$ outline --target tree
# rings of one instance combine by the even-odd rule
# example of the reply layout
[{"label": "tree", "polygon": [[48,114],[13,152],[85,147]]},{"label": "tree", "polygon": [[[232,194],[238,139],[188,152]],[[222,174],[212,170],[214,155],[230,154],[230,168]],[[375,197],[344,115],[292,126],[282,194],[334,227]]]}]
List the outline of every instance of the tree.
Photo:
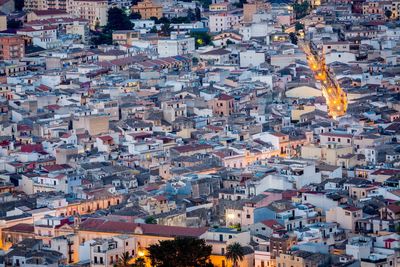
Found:
[{"label": "tree", "polygon": [[149,19],[154,21],[156,23],[154,24],[159,24],[159,21],[157,17],[152,16],[152,17],[149,18]]},{"label": "tree", "polygon": [[24,0],[15,0],[14,4],[15,8],[17,11],[21,11],[23,9],[24,5]]},{"label": "tree", "polygon": [[17,29],[22,27],[22,22],[19,20],[12,19],[12,20],[7,21],[7,27],[10,29]]},{"label": "tree", "polygon": [[106,25],[104,30],[112,35],[112,31],[121,30],[130,30],[133,28],[131,22],[125,12],[121,9],[117,7],[113,7],[108,10],[108,20],[107,25]]},{"label": "tree", "polygon": [[136,20],[142,19],[141,18],[141,14],[137,12],[133,12],[129,15],[129,19]]},{"label": "tree", "polygon": [[157,224],[157,220],[152,216],[150,216],[146,218],[145,221],[146,224]]},{"label": "tree", "polygon": [[158,31],[156,26],[154,26],[150,29],[150,33],[157,33]]},{"label": "tree", "polygon": [[[93,36],[91,40],[91,44],[95,45],[106,44],[112,44],[112,32],[118,30],[131,30],[133,27],[133,25],[126,14],[123,10],[117,7],[113,7],[108,10],[108,20],[107,25],[103,28],[101,33],[93,33]],[[98,30],[99,26],[96,26],[96,30]]]},{"label": "tree", "polygon": [[[177,17],[171,18],[170,22],[172,23],[180,24],[183,23],[190,23],[191,21],[188,16],[184,17]],[[168,23],[169,23],[169,22],[165,22]]]},{"label": "tree", "polygon": [[388,20],[389,19],[390,19],[392,15],[392,11],[390,10],[385,10],[385,13],[384,13]]},{"label": "tree", "polygon": [[201,21],[201,11],[199,7],[196,7],[195,10],[195,15],[196,21]]},{"label": "tree", "polygon": [[301,22],[296,22],[295,27],[295,31],[299,31],[304,29],[304,24],[300,23]]},{"label": "tree", "polygon": [[192,32],[191,31],[190,36],[195,38],[195,42],[196,48],[203,46],[206,46],[210,44],[211,42],[211,36],[206,32]]},{"label": "tree", "polygon": [[291,41],[291,43],[297,45],[298,41],[298,39],[295,33],[293,32],[292,31],[289,35],[289,37]]},{"label": "tree", "polygon": [[132,259],[132,256],[128,253],[130,252],[124,252],[118,259],[117,263],[113,266],[116,267],[129,267],[133,266],[129,263]]},{"label": "tree", "polygon": [[94,45],[108,44],[112,44],[112,35],[107,33],[102,33],[92,32],[93,36],[90,41],[91,44]]},{"label": "tree", "polygon": [[239,0],[239,2],[236,2],[234,5],[238,8],[243,8],[243,5],[247,3],[247,1],[245,0]]},{"label": "tree", "polygon": [[196,20],[196,16],[192,9],[190,7],[187,12],[187,17],[190,22],[192,22]]},{"label": "tree", "polygon": [[199,1],[203,8],[204,8],[208,9],[210,4],[212,4],[212,0],[201,0]]},{"label": "tree", "polygon": [[138,257],[140,258],[137,258],[132,266],[133,267],[146,267],[146,263],[144,258],[142,257]]},{"label": "tree", "polygon": [[162,24],[166,24],[166,23],[170,24],[171,22],[168,18],[164,17],[162,17],[155,23]]},{"label": "tree", "polygon": [[233,243],[227,246],[227,250],[225,255],[227,259],[233,262],[233,266],[236,267],[238,266],[238,262],[243,260],[244,258],[244,250],[240,243],[236,242]]},{"label": "tree", "polygon": [[171,28],[169,23],[164,23],[161,27],[161,32],[165,35],[170,35],[170,34],[172,30],[172,28]]},{"label": "tree", "polygon": [[158,267],[185,267],[189,266],[204,267],[213,266],[210,263],[210,258],[212,247],[206,244],[204,239],[199,239],[188,237],[184,237],[180,238],[176,238],[175,240],[167,240],[161,241],[157,244],[150,245],[148,249],[149,254],[149,258],[151,262],[151,266]]},{"label": "tree", "polygon": [[293,4],[293,9],[295,13],[296,17],[296,19],[300,19],[304,17],[308,14],[309,8],[310,6],[308,1],[305,1],[300,4],[296,2],[297,3]]}]

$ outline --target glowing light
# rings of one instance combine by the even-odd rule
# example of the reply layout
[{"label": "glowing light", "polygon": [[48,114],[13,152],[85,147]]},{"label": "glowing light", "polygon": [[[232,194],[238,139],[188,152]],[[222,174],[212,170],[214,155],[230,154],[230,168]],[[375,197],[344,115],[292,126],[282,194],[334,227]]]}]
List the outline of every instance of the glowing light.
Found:
[{"label": "glowing light", "polygon": [[143,251],[139,250],[138,252],[138,256],[141,257],[145,256],[145,253]]},{"label": "glowing light", "polygon": [[302,44],[302,47],[306,55],[307,60],[311,70],[314,71],[315,79],[321,83],[322,94],[326,100],[327,105],[329,110],[329,114],[334,118],[342,116],[346,113],[347,105],[347,96],[343,91],[338,84],[335,77],[329,72],[325,64],[324,58],[314,54],[311,50],[310,46],[306,44]]},{"label": "glowing light", "polygon": [[234,214],[227,214],[227,219],[231,219],[230,220],[234,219]]}]

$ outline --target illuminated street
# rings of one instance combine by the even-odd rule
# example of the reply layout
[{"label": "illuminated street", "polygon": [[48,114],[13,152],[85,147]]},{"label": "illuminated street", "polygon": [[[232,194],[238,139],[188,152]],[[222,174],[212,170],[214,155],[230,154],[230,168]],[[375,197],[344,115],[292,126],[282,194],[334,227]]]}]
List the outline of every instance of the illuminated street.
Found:
[{"label": "illuminated street", "polygon": [[325,63],[325,59],[312,50],[309,43],[302,43],[302,47],[307,56],[307,60],[311,70],[315,73],[315,79],[320,82],[323,95],[325,97],[328,108],[329,115],[335,118],[342,116],[346,114],[347,106],[347,97],[345,92],[341,88],[333,74],[329,71]]}]

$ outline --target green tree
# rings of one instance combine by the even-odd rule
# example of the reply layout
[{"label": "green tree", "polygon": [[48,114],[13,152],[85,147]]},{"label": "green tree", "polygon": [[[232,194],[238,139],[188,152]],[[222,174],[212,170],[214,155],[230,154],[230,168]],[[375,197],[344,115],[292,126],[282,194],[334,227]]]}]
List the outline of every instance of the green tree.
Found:
[{"label": "green tree", "polygon": [[133,27],[131,22],[125,12],[121,9],[117,7],[113,7],[108,10],[108,20],[107,24],[104,29],[104,31],[109,33],[112,34],[112,31],[121,30],[131,30]]},{"label": "green tree", "polygon": [[385,13],[384,13],[388,20],[389,19],[390,19],[392,15],[392,11],[390,10],[385,10]]},{"label": "green tree", "polygon": [[152,216],[150,216],[146,218],[145,221],[146,224],[157,224],[157,220]]},{"label": "green tree", "polygon": [[157,24],[159,24],[159,21],[157,17],[155,17],[153,16],[148,19],[152,20]]},{"label": "green tree", "polygon": [[195,15],[196,21],[201,21],[201,11],[199,7],[196,7],[195,10]]},{"label": "green tree", "polygon": [[132,256],[128,253],[130,252],[125,252],[119,257],[117,263],[113,265],[115,266],[113,267],[129,267],[133,266],[129,263],[132,259]]},{"label": "green tree", "polygon": [[203,8],[204,8],[208,9],[210,4],[212,4],[212,0],[199,0],[199,1]]},{"label": "green tree", "polygon": [[247,1],[245,0],[238,0],[240,1],[234,4],[237,8],[243,8],[243,5],[247,3]]},{"label": "green tree", "polygon": [[192,9],[190,7],[187,12],[187,17],[190,22],[194,21],[196,20],[196,16]]},{"label": "green tree", "polygon": [[207,46],[207,45],[211,44],[212,39],[209,33],[205,32],[192,32],[191,31],[190,36],[195,38],[195,42],[196,48],[203,46]]},{"label": "green tree", "polygon": [[158,31],[156,26],[154,26],[150,29],[150,33],[157,33]]},{"label": "green tree", "polygon": [[[106,44],[112,44],[112,32],[118,30],[130,30],[134,27],[126,13],[121,9],[117,7],[113,7],[108,10],[108,20],[107,25],[103,28],[101,33],[93,33],[93,37],[91,39],[91,44],[95,45]],[[96,30],[101,27],[96,26]]]},{"label": "green tree", "polygon": [[177,238],[174,240],[169,240],[159,241],[159,243],[151,245],[148,249],[149,254],[149,258],[151,262],[151,266],[158,267],[185,267],[189,266],[204,267],[212,266],[210,263],[210,258],[212,247],[204,242],[206,240],[187,237],[182,238]]},{"label": "green tree", "polygon": [[142,257],[138,257],[140,258],[137,258],[132,266],[133,267],[146,267],[146,263],[144,258]]},{"label": "green tree", "polygon": [[12,19],[12,20],[7,21],[7,27],[10,29],[17,29],[22,27],[22,22],[19,20]]},{"label": "green tree", "polygon": [[169,23],[164,23],[161,27],[161,32],[165,35],[170,35],[170,34],[172,30],[172,28],[171,28]]},{"label": "green tree", "polygon": [[137,12],[133,12],[129,15],[129,19],[131,19],[136,20],[141,19],[141,14]]},{"label": "green tree", "polygon": [[[191,21],[188,16],[186,17],[175,17],[170,20],[171,23],[181,24],[182,23],[190,23]],[[167,21],[166,23],[168,23]]]},{"label": "green tree", "polygon": [[233,267],[237,267],[240,260],[241,262],[244,258],[244,250],[240,243],[236,242],[227,246],[227,250],[225,255],[228,260],[232,261],[233,265]]},{"label": "green tree", "polygon": [[300,19],[306,16],[308,13],[310,6],[309,2],[307,1],[305,1],[299,4],[297,2],[293,4],[293,8],[296,18],[296,19]]},{"label": "green tree", "polygon": [[304,29],[304,24],[300,23],[301,22],[296,22],[295,27],[295,31],[299,31]]},{"label": "green tree", "polygon": [[21,11],[23,9],[24,5],[24,0],[15,0],[14,4],[15,8],[17,11]]},{"label": "green tree", "polygon": [[298,41],[298,39],[295,33],[293,32],[292,31],[289,35],[289,37],[291,41],[291,43],[297,45]]},{"label": "green tree", "polygon": [[166,24],[166,23],[170,24],[171,22],[168,18],[164,17],[162,17],[155,23],[162,24]]}]

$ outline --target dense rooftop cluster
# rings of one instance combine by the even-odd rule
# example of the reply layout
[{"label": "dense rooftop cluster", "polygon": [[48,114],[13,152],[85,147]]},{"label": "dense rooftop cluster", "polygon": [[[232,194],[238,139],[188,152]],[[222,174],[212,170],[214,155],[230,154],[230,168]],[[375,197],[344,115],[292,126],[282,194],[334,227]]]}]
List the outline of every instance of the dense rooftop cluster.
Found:
[{"label": "dense rooftop cluster", "polygon": [[[173,248],[179,257],[175,266],[202,266],[229,267],[350,266],[381,267],[400,266],[400,0],[374,0],[248,1],[70,0],[0,0],[0,266],[132,266],[166,266],[158,252]],[[332,118],[321,88],[321,82],[310,68],[300,43],[307,43],[317,58],[323,59],[329,74],[346,95],[347,112],[344,116]],[[187,251],[200,254],[191,258],[181,251],[187,244]]]}]

